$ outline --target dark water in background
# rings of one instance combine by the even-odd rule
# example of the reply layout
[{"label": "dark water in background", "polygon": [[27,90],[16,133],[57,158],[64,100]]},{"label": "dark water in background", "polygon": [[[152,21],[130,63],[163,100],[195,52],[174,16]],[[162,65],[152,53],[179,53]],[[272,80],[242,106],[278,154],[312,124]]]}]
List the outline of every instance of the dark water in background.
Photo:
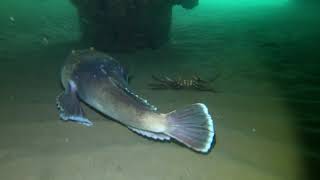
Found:
[{"label": "dark water in background", "polygon": [[[200,1],[200,6],[193,10],[187,11],[177,7],[174,11],[171,43],[159,50],[147,50],[132,54],[114,54],[122,61],[130,67],[139,81],[139,77],[155,71],[167,73],[173,75],[198,73],[208,78],[217,72],[221,73],[224,80],[220,88],[224,93],[232,95],[237,94],[243,95],[258,96],[264,95],[269,88],[269,81],[278,90],[271,98],[283,99],[292,116],[292,124],[300,143],[299,145],[302,159],[309,178],[317,177],[317,165],[320,159],[320,148],[319,144],[320,130],[320,122],[318,113],[320,105],[320,61],[320,29],[320,6],[296,2],[278,3],[271,1],[261,1],[254,3],[254,0],[243,0],[236,3],[230,0],[225,1],[221,2]],[[55,96],[59,79],[58,74],[61,63],[71,49],[82,46],[78,41],[80,34],[77,24],[77,17],[74,9],[67,1],[39,0],[24,3],[6,0],[0,2],[0,75],[2,95],[0,95],[2,107],[10,103],[11,94],[14,94],[18,105],[32,101],[43,103],[46,98]],[[26,97],[23,93],[30,94],[35,90],[30,87],[38,87],[41,91],[37,98]],[[141,63],[148,68],[140,70]],[[242,84],[234,87],[225,84]],[[261,79],[268,79],[268,82],[261,82]],[[9,118],[19,116],[12,114]]]},{"label": "dark water in background", "polygon": [[[234,46],[248,46],[259,55],[259,59],[253,59],[248,64],[258,61],[267,69],[266,72],[251,73],[257,69],[251,68],[247,74],[248,78],[254,78],[259,75],[263,74],[270,78],[279,89],[279,96],[285,99],[287,104],[295,118],[292,120],[301,144],[302,156],[311,178],[318,178],[317,168],[320,158],[320,148],[319,144],[320,130],[320,125],[319,116],[317,112],[320,106],[320,85],[319,87],[320,79],[320,48],[319,44],[320,36],[320,22],[319,3],[314,3],[317,1],[301,2],[289,2],[282,5],[275,5],[273,1],[258,2],[252,6],[246,6],[243,0],[243,4],[235,2],[229,4],[226,2],[216,3],[212,2],[213,6],[205,6],[199,7],[198,12],[191,12],[185,19],[182,12],[176,14],[177,19],[181,20],[186,23],[175,28],[183,34],[175,34],[172,36],[189,36],[188,40],[192,41],[195,47],[190,47],[190,50],[194,48],[205,49],[206,52],[225,51],[228,53]],[[206,43],[201,43],[197,44],[197,40],[191,40],[191,37],[198,39],[207,39]],[[199,24],[193,25],[197,20]],[[230,66],[235,65],[234,61]],[[207,32],[203,33],[204,28]],[[244,50],[243,53],[249,53]],[[202,33],[196,34],[201,31]]]}]

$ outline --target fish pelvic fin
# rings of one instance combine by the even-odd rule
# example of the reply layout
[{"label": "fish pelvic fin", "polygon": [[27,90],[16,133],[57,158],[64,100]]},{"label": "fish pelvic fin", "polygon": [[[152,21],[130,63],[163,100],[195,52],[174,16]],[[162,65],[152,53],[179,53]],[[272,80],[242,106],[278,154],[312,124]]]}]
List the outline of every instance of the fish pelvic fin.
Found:
[{"label": "fish pelvic fin", "polygon": [[56,101],[57,107],[59,111],[60,118],[65,121],[73,121],[86,126],[92,126],[93,123],[84,116],[84,113],[82,108],[81,107],[80,102],[77,96],[75,83],[73,81],[69,81],[66,88],[65,92],[64,92],[57,96]]},{"label": "fish pelvic fin", "polygon": [[207,108],[204,104],[200,103],[196,103],[179,110],[176,110],[166,114],[167,123],[167,127],[164,133],[165,134],[173,138],[179,142],[196,151],[203,153],[207,153],[211,148],[213,144],[215,134],[214,129],[213,121],[209,113]]}]

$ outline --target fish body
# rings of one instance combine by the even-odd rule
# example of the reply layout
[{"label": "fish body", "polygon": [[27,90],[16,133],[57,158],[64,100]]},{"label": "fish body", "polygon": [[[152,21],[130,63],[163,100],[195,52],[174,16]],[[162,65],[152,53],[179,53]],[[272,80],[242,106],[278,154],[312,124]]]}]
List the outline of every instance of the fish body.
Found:
[{"label": "fish body", "polygon": [[61,74],[61,78],[62,84],[65,90],[57,98],[57,103],[61,119],[73,121],[88,126],[93,124],[90,120],[86,118],[80,104],[81,101],[102,113],[108,116],[126,126],[130,129],[140,134],[154,139],[165,140],[175,139],[190,148],[197,151],[207,153],[213,144],[214,130],[212,119],[206,106],[200,103],[194,104],[182,109],[176,110],[166,114],[158,112],[156,107],[150,104],[144,99],[135,94],[128,84],[128,74],[118,61],[106,54],[95,50],[91,49],[72,51],[62,69]]}]

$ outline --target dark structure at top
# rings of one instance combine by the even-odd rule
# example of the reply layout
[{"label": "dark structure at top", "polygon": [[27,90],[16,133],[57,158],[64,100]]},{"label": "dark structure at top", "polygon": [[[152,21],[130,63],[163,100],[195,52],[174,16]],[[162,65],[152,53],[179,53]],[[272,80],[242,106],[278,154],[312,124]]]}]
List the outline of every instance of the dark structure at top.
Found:
[{"label": "dark structure at top", "polygon": [[172,7],[175,5],[180,5],[184,8],[191,9],[198,4],[198,0],[69,0],[74,4],[78,11],[83,40],[91,45],[103,50],[123,51],[144,48],[156,48],[167,42],[169,40],[169,36],[172,14]]}]

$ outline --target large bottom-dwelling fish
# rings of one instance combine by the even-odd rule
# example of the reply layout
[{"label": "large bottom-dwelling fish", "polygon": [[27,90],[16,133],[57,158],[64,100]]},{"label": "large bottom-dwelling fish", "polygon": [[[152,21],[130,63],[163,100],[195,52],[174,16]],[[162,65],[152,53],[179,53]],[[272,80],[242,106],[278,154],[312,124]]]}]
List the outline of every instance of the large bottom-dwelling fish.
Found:
[{"label": "large bottom-dwelling fish", "polygon": [[141,135],[158,140],[169,140],[172,138],[192,149],[206,154],[210,149],[213,143],[214,135],[214,128],[213,121],[206,106],[201,103],[192,104],[182,109],[175,110],[166,114],[158,112],[156,108],[140,97],[133,92],[128,85],[128,74],[120,64],[114,59],[108,55],[90,48],[91,49],[72,51],[62,69],[61,76],[62,84],[65,89],[56,99],[61,119],[73,121],[87,126],[91,126],[92,122],[86,118],[80,104],[80,100],[94,109],[108,116],[126,126],[130,129]]}]

